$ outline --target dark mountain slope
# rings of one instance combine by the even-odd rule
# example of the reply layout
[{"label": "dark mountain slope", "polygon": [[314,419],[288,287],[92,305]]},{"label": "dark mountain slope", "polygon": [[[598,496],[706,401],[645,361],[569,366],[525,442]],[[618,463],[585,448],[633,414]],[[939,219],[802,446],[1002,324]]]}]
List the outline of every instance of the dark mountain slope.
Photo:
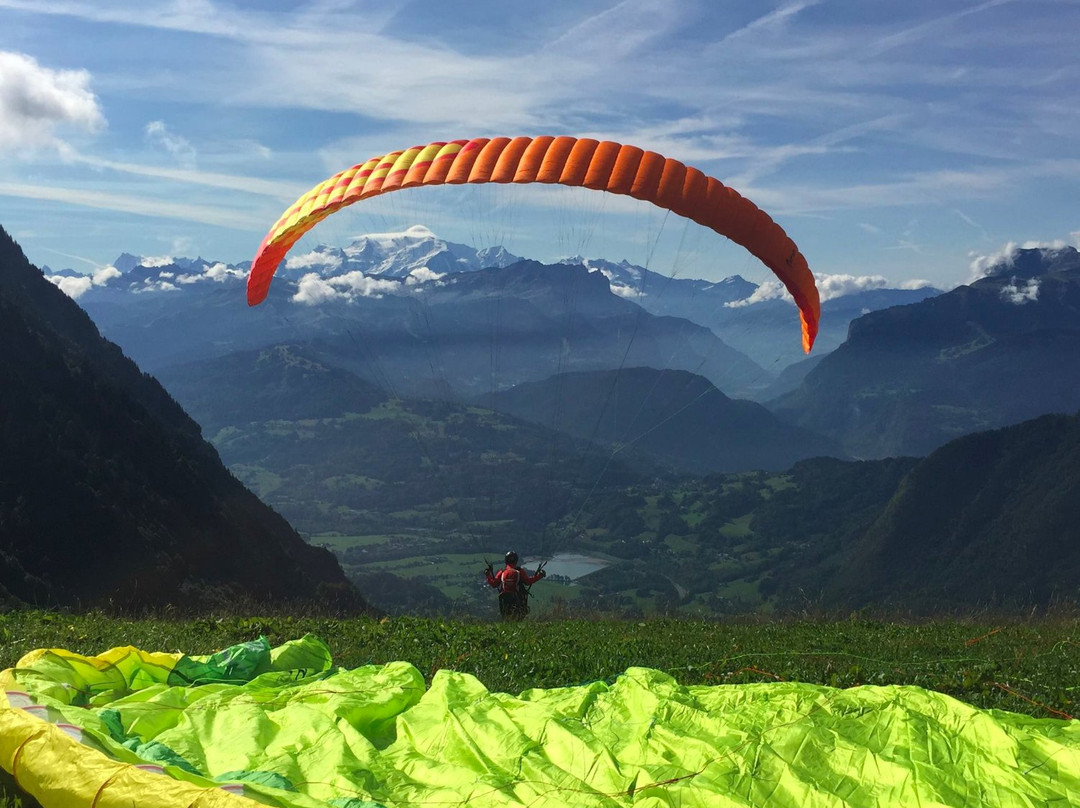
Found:
[{"label": "dark mountain slope", "polygon": [[0,230],[0,428],[0,594],[38,604],[140,608],[172,604],[181,609],[198,609],[240,600],[265,602],[337,597],[341,606],[356,608],[363,606],[330,553],[308,546],[294,530],[228,473],[212,448],[201,439],[198,427],[153,379],[145,375],[112,344],[103,340],[86,314],[31,266],[16,244]]},{"label": "dark mountain slope", "polygon": [[938,449],[911,471],[837,576],[835,597],[847,601],[918,605],[932,609],[962,605],[1043,605],[1058,597],[1075,601],[1080,595],[1080,416],[1051,415],[1008,428],[966,436]]},{"label": "dark mountain slope", "polygon": [[543,382],[522,384],[512,389],[476,399],[483,405],[584,438],[613,444],[632,451],[646,453],[684,470],[700,473],[762,469],[785,469],[804,457],[839,454],[836,444],[804,430],[784,424],[759,404],[728,398],[706,379],[685,371],[630,368],[623,370],[560,374]]},{"label": "dark mountain slope", "polygon": [[952,439],[968,433],[1010,425],[1050,412],[1068,413],[1080,408],[1080,254],[1070,248],[1059,250],[1023,250],[995,275],[919,303],[874,312],[852,322],[848,340],[811,370],[801,387],[769,404],[771,409],[785,419],[837,439],[854,456],[924,455]]},{"label": "dark mountain slope", "polygon": [[941,447],[926,458],[892,458],[851,463],[816,458],[796,465],[787,476],[789,484],[756,507],[751,528],[765,542],[789,546],[761,586],[782,608],[805,608],[808,601],[827,609],[869,608],[927,614],[985,608],[1029,608],[1059,601],[1077,602],[1080,592],[1080,416],[1049,415],[1011,427],[964,436]]}]

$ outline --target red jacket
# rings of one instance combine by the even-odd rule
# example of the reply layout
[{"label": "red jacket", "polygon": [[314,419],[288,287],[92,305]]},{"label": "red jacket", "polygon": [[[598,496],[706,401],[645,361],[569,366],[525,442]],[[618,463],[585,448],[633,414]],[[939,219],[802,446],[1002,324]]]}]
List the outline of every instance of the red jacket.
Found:
[{"label": "red jacket", "polygon": [[516,593],[520,584],[531,585],[545,576],[541,571],[534,575],[530,575],[524,569],[507,564],[506,567],[493,574],[485,569],[485,574],[488,584],[494,588],[498,588],[501,593]]}]

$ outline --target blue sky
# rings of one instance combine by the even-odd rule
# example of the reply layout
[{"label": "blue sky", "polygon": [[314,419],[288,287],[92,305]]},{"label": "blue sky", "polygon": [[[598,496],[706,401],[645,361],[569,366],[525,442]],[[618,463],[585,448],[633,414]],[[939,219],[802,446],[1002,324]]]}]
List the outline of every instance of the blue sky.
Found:
[{"label": "blue sky", "polygon": [[[964,281],[978,259],[1025,242],[1076,245],[1080,236],[1080,77],[1080,0],[729,2],[721,0],[467,0],[266,2],[210,0],[0,0],[0,221],[36,263],[90,272],[124,253],[249,260],[268,227],[297,195],[339,169],[389,151],[425,142],[475,136],[567,134],[629,142],[684,161],[728,183],[771,213],[799,244],[817,275],[880,276],[895,284],[923,278],[945,288]],[[305,243],[343,243],[352,235],[423,223],[445,238],[482,247],[501,240],[512,252],[546,260],[577,252],[702,277],[758,274],[741,250],[633,200],[547,188],[407,190],[351,207],[316,228]]]}]

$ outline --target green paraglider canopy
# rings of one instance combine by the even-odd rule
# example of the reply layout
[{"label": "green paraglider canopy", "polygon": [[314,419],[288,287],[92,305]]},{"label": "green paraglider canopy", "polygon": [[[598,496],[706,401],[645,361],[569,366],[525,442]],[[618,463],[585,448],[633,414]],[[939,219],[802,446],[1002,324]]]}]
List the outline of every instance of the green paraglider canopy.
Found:
[{"label": "green paraglider canopy", "polygon": [[155,653],[123,647],[92,658],[57,649],[34,651],[0,676],[0,766],[46,808],[85,806],[275,806],[357,808],[439,805],[721,808],[725,806],[1067,806],[1080,804],[1080,723],[977,709],[939,693],[908,686],[834,688],[786,682],[751,685],[683,686],[661,671],[633,667],[612,681],[510,694],[490,692],[471,675],[439,670],[428,687],[418,669],[402,661],[347,670],[334,667],[326,644],[311,635],[272,649],[263,639],[207,656]]}]

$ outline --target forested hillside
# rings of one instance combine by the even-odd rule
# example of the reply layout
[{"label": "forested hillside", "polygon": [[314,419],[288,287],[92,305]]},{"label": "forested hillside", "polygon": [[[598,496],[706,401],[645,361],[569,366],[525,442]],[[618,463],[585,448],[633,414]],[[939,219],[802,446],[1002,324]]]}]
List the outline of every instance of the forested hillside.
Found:
[{"label": "forested hillside", "polygon": [[270,606],[287,601],[330,604],[336,608],[357,609],[364,605],[329,552],[308,546],[288,524],[241,485],[224,467],[213,448],[202,439],[199,428],[154,379],[144,374],[113,344],[102,339],[87,315],[29,264],[18,245],[0,228],[0,434],[0,600],[54,606],[136,608],[172,606],[180,610],[203,610],[225,603],[245,602]]},{"label": "forested hillside", "polygon": [[918,604],[929,610],[979,602],[995,606],[1022,606],[1080,599],[1080,416],[1047,416],[1013,427],[971,435],[949,443],[914,468],[838,574],[834,586],[838,597],[893,605]]}]

